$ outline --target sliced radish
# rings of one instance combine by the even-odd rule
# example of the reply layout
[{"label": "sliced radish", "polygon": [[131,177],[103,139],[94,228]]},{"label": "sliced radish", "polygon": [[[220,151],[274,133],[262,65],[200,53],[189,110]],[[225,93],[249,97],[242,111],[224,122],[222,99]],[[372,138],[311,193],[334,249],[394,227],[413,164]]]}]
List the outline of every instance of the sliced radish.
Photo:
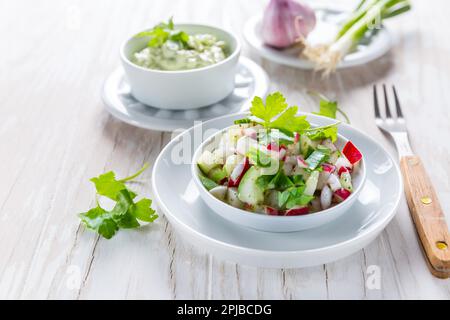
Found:
[{"label": "sliced radish", "polygon": [[338,202],[341,202],[347,199],[351,194],[351,192],[346,189],[342,188],[337,190],[334,193],[335,200]]},{"label": "sliced radish", "polygon": [[320,211],[321,209],[321,204],[319,199],[318,198],[314,198],[311,202],[311,206],[314,212],[315,211]]},{"label": "sliced radish", "polygon": [[332,198],[333,193],[329,187],[325,185],[322,189],[320,197],[320,203],[323,210],[324,210],[330,207],[331,206]]},{"label": "sliced radish", "polygon": [[324,140],[323,140],[321,144],[332,151],[333,152],[337,150],[336,146],[332,143],[331,139],[326,139]]},{"label": "sliced radish", "polygon": [[209,192],[215,197],[220,200],[224,200],[227,192],[227,187],[223,186],[217,186],[213,188],[209,191]]},{"label": "sliced radish", "polygon": [[328,183],[332,191],[335,191],[341,188],[342,188],[341,184],[338,177],[335,174],[331,174],[328,179]]},{"label": "sliced radish", "polygon": [[280,215],[280,211],[279,210],[269,206],[265,206],[264,208],[264,212],[268,215],[270,215],[275,216]]},{"label": "sliced radish", "polygon": [[268,150],[276,151],[278,152],[280,148],[279,147],[277,143],[273,142],[272,142],[268,144],[267,147]]},{"label": "sliced radish", "polygon": [[334,165],[327,163],[323,163],[322,166],[323,170],[327,172],[332,173],[336,170],[336,167]]},{"label": "sliced radish", "polygon": [[249,137],[253,139],[257,139],[257,131],[255,129],[251,127],[252,128],[248,128],[244,129],[244,135]]},{"label": "sliced radish", "polygon": [[284,161],[286,162],[284,163],[288,163],[292,165],[296,165],[297,163],[297,156],[294,156],[290,155],[292,156],[286,156]]},{"label": "sliced radish", "polygon": [[239,186],[239,184],[242,178],[246,172],[250,167],[250,165],[248,157],[246,157],[240,161],[233,170],[230,176],[228,184],[228,187],[235,187]]},{"label": "sliced radish", "polygon": [[296,143],[300,141],[300,134],[296,132],[295,131],[294,138],[294,143]]},{"label": "sliced radish", "polygon": [[340,167],[338,172],[338,176],[340,176],[344,173],[350,173],[349,169],[346,167]]},{"label": "sliced radish", "polygon": [[336,161],[334,165],[336,166],[337,170],[340,170],[341,167],[345,167],[351,170],[352,166],[352,165],[347,158],[343,155],[341,155]]},{"label": "sliced radish", "polygon": [[297,164],[299,168],[308,168],[308,165],[302,156],[297,156]]},{"label": "sliced radish", "polygon": [[320,172],[318,181],[317,186],[317,190],[322,190],[323,188],[326,184],[331,173],[327,171],[324,170]]},{"label": "sliced radish", "polygon": [[295,207],[291,209],[285,211],[285,216],[291,216],[304,215],[309,213],[309,208],[306,206],[298,206],[300,207]]},{"label": "sliced radish", "polygon": [[285,175],[289,176],[293,175],[294,167],[295,166],[290,163],[286,161],[283,164],[283,171]]},{"label": "sliced radish", "polygon": [[252,148],[256,148],[259,146],[258,145],[257,141],[247,136],[243,136],[237,140],[236,149],[236,151],[240,154],[245,156],[249,150],[251,150]]},{"label": "sliced radish", "polygon": [[345,145],[342,152],[352,165],[356,164],[357,163],[362,159],[362,155],[361,153],[351,141],[348,141]]}]

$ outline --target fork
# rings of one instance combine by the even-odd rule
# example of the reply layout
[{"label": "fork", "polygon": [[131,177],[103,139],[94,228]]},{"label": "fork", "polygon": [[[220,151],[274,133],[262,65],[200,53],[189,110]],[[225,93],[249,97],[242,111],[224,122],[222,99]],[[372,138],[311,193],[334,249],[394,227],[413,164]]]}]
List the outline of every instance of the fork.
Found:
[{"label": "fork", "polygon": [[422,245],[423,250],[429,267],[432,274],[440,278],[446,278],[450,277],[450,236],[445,218],[435,191],[422,163],[420,157],[414,154],[410,146],[406,124],[402,111],[395,86],[392,86],[393,97],[395,106],[395,113],[391,111],[386,85],[382,84],[385,108],[384,117],[380,112],[378,100],[377,86],[374,84],[373,91],[375,118],[376,124],[383,132],[392,137],[399,155],[400,161],[400,167],[402,172],[406,197],[410,212]]}]

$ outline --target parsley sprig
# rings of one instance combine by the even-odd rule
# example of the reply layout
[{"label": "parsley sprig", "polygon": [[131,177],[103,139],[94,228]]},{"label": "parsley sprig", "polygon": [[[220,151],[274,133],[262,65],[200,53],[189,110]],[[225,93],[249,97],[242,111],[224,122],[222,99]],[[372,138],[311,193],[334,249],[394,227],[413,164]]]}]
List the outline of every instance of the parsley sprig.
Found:
[{"label": "parsley sprig", "polygon": [[[250,110],[251,116],[247,118],[236,120],[234,124],[251,123],[251,122],[263,125],[269,132],[272,129],[278,129],[283,133],[291,137],[296,133],[305,134],[312,140],[330,139],[334,142],[337,138],[337,127],[341,121],[325,126],[311,128],[310,123],[306,120],[306,116],[297,116],[298,106],[288,106],[284,97],[280,92],[276,92],[267,96],[265,103],[263,101],[260,97],[254,97]],[[288,139],[284,138],[284,142],[291,143]]]},{"label": "parsley sprig", "polygon": [[[140,226],[139,221],[148,222],[153,222],[158,216],[151,207],[152,200],[144,197],[135,203],[136,194],[127,187],[125,183],[133,180],[148,168],[148,162],[141,169],[131,176],[121,179],[116,179],[115,173],[111,171],[89,180],[94,183],[96,190],[96,206],[88,211],[78,214],[81,220],[87,228],[95,231],[105,238],[108,239],[112,238],[120,228],[125,229],[136,228]],[[115,202],[113,209],[109,211],[101,207],[98,198],[100,196],[107,197]]]},{"label": "parsley sprig", "polygon": [[135,37],[150,37],[148,44],[149,47],[161,47],[166,41],[170,40],[179,43],[182,48],[188,48],[189,35],[185,32],[180,30],[176,30],[173,21],[171,17],[167,23],[160,23],[149,30],[141,32],[135,35]]}]

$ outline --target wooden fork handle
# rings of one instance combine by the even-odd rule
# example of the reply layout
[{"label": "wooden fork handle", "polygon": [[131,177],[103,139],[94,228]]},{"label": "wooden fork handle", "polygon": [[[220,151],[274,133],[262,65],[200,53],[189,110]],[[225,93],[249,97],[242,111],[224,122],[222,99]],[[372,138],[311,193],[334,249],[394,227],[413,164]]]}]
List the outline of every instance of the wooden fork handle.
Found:
[{"label": "wooden fork handle", "polygon": [[404,181],[406,197],[409,208],[418,234],[431,271],[434,275],[440,278],[446,278],[450,277],[450,239],[449,230],[445,218],[435,191],[422,163],[421,159],[417,156],[406,156],[401,158],[400,163]]}]

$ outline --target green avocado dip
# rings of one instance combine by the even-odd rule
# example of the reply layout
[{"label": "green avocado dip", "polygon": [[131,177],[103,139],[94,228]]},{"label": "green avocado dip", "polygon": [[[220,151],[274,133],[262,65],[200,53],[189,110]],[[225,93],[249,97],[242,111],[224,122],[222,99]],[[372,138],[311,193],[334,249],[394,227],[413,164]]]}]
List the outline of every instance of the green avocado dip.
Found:
[{"label": "green avocado dip", "polygon": [[150,30],[139,33],[134,37],[149,37],[149,41],[147,47],[133,54],[131,61],[139,66],[150,69],[173,71],[195,69],[211,65],[220,62],[226,58],[226,42],[217,39],[214,35],[208,34],[196,34],[190,35],[183,31],[175,29],[171,18],[168,23],[161,23]]}]

